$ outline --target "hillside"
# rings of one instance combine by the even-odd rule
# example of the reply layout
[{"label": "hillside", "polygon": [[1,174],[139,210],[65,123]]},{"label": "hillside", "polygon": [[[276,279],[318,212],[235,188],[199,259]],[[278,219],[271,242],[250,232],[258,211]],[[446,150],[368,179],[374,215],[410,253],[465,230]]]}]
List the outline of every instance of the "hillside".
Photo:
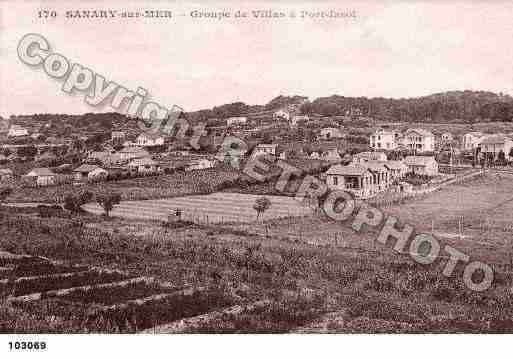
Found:
[{"label": "hillside", "polygon": [[[348,118],[369,117],[379,121],[396,122],[419,122],[436,123],[459,122],[472,123],[486,121],[503,121],[510,122],[513,118],[513,98],[507,95],[484,91],[451,91],[420,97],[395,99],[387,98],[348,97],[337,95],[318,98],[310,102],[303,96],[286,96],[280,95],[264,105],[251,105],[241,102],[225,104],[211,108],[187,113],[188,119],[193,122],[204,121],[215,118],[222,119],[233,116],[248,115],[266,116],[270,117],[273,111],[292,105],[299,106],[302,113],[326,116],[344,116]],[[137,130],[136,122],[118,113],[87,113],[82,115],[38,114],[23,116],[12,116],[11,121],[31,128],[48,123],[54,128],[63,131],[70,127],[87,131],[104,131],[114,129]]]},{"label": "hillside", "polygon": [[[421,97],[396,99],[384,98],[348,97],[337,95],[318,98],[301,106],[301,112],[309,114],[318,114],[326,116],[347,116],[356,117],[360,116],[371,117],[377,120],[397,122],[430,122],[435,123],[456,121],[461,122],[476,122],[481,120],[496,121],[511,121],[513,117],[513,100],[512,96],[483,91],[450,91]],[[193,112],[194,117],[211,118],[215,117],[219,118],[272,110],[294,104],[301,103],[307,97],[295,96],[278,96],[265,105],[261,106],[251,106],[241,102],[219,106],[210,109]]]}]

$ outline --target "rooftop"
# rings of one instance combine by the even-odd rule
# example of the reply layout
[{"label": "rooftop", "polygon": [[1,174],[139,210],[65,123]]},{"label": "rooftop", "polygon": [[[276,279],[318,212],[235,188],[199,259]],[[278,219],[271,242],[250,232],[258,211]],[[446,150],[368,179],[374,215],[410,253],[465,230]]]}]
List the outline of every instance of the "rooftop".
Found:
[{"label": "rooftop", "polygon": [[360,176],[364,175],[368,170],[368,168],[362,165],[356,164],[350,164],[346,166],[344,166],[339,164],[331,167],[329,169],[326,173],[328,175],[341,175]]},{"label": "rooftop", "polygon": [[406,165],[410,165],[425,166],[431,163],[436,162],[435,158],[432,156],[407,156],[404,162]]},{"label": "rooftop", "polygon": [[433,136],[433,133],[427,130],[419,128],[412,128],[414,129],[409,129],[404,133],[408,134],[412,132],[418,133],[419,135],[429,137],[429,136]]},{"label": "rooftop", "polygon": [[56,176],[56,174],[52,172],[49,168],[34,168],[26,175],[29,176]]},{"label": "rooftop", "polygon": [[511,141],[511,138],[503,134],[498,134],[494,135],[490,135],[486,136],[481,140],[481,144],[501,144],[508,140]]}]

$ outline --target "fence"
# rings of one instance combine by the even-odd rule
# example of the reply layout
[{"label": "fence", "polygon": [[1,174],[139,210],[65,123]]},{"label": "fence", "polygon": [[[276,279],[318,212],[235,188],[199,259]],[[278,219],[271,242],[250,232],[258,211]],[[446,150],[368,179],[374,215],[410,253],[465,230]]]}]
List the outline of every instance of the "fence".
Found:
[{"label": "fence", "polygon": [[482,176],[485,172],[481,170],[456,177],[449,180],[439,184],[425,188],[415,189],[409,192],[390,192],[386,194],[384,198],[375,198],[367,200],[367,203],[375,207],[390,207],[397,204],[402,204],[409,200],[421,199],[426,197],[427,195],[444,187],[451,184],[460,184],[468,180],[477,176]]}]

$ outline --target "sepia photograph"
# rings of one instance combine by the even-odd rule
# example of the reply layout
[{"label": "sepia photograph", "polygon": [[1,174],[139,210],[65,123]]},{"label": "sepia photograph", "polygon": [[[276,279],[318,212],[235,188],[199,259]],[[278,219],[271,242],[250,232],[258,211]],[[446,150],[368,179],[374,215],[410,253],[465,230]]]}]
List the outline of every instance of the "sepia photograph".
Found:
[{"label": "sepia photograph", "polygon": [[[204,338],[227,346],[224,333],[269,339],[254,344],[256,352],[279,334],[298,342],[323,337],[352,342],[352,338],[406,338],[405,334],[513,334],[513,81],[513,3],[505,1],[159,1],[0,1],[0,331],[6,353],[48,351],[54,338],[119,338],[113,334],[147,334],[143,336],[121,336],[125,341],[179,338],[168,334],[192,334],[198,347]],[[422,343],[424,336],[407,336]]]}]

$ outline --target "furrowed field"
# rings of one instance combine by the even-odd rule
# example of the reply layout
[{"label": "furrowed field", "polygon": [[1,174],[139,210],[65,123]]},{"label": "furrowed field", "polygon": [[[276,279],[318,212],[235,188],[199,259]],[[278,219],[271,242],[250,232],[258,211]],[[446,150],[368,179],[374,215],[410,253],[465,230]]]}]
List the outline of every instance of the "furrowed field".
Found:
[{"label": "furrowed field", "polygon": [[[254,195],[231,193],[216,193],[208,195],[198,196],[178,197],[169,199],[121,202],[110,214],[114,216],[133,219],[145,219],[166,221],[169,214],[178,209],[182,209],[182,218],[187,221],[205,223],[244,222],[250,222],[255,220],[256,213],[252,206],[260,196]],[[263,214],[262,219],[309,215],[313,212],[292,197],[266,196],[271,202],[271,207]],[[87,204],[83,208],[89,212],[99,214],[104,212],[98,204]]]},{"label": "furrowed field", "polygon": [[[39,255],[59,260],[61,265],[76,268],[61,285],[73,289],[58,294],[50,292],[25,304],[6,302],[1,305],[1,332],[63,331],[220,333],[249,332],[505,332],[513,332],[513,300],[510,289],[513,282],[513,267],[510,261],[510,234],[507,229],[513,215],[508,198],[512,188],[511,177],[491,175],[450,186],[422,198],[384,209],[423,231],[430,231],[433,220],[435,232],[441,232],[440,240],[449,243],[477,260],[489,261],[495,271],[495,279],[491,289],[480,293],[469,291],[463,284],[460,265],[449,279],[440,274],[448,258],[441,258],[429,267],[414,263],[409,256],[395,254],[389,245],[376,244],[377,228],[357,233],[351,230],[350,223],[338,223],[309,213],[299,217],[267,219],[263,222],[220,224],[191,224],[169,228],[155,221],[117,218],[106,219],[90,214],[68,219],[42,219],[31,213],[14,214],[5,209],[0,224],[0,249],[13,253]],[[51,279],[29,279],[5,280],[5,292],[19,294],[48,290]],[[12,262],[1,263],[5,278],[12,278]],[[54,276],[71,269],[47,269]],[[108,268],[110,272],[98,272],[90,266]],[[488,226],[477,220],[489,217]],[[458,219],[463,215],[461,235]],[[38,273],[16,274],[37,277]],[[15,266],[17,273],[22,273],[23,267]],[[254,213],[251,208],[240,212]],[[477,237],[481,232],[488,237]]]}]

